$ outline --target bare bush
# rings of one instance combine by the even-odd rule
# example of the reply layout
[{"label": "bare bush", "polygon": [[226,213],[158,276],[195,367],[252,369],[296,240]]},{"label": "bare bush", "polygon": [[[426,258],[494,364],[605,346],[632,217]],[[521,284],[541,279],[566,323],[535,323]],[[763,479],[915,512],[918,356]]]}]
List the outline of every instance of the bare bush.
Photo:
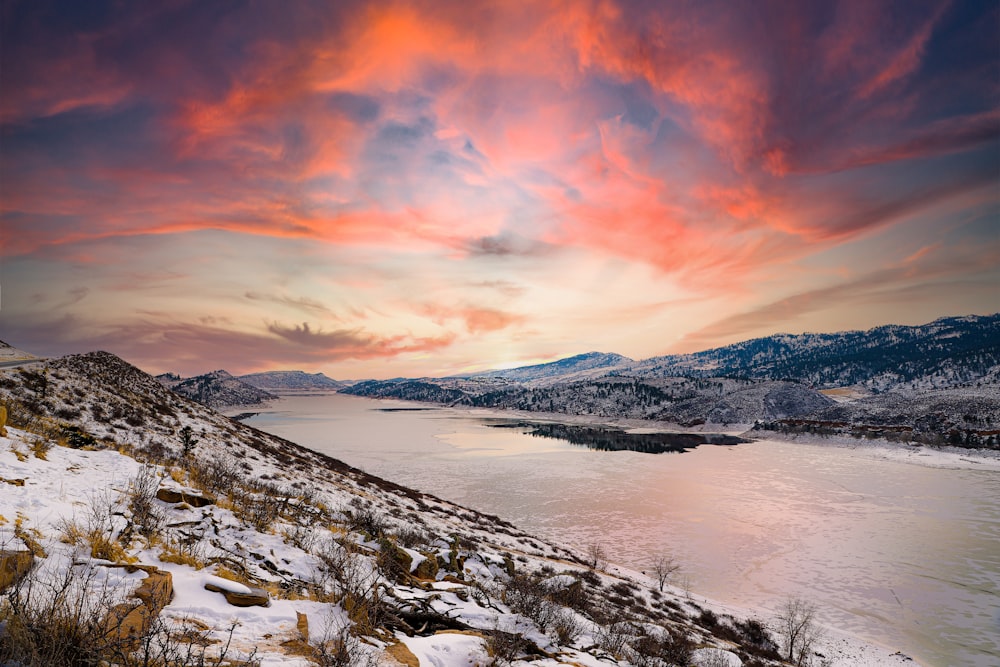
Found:
[{"label": "bare bush", "polygon": [[368,504],[356,498],[353,509],[344,510],[344,514],[348,517],[348,526],[352,531],[365,533],[372,539],[377,539],[386,535],[388,528],[384,517]]},{"label": "bare bush", "polygon": [[368,634],[378,627],[384,611],[379,574],[372,561],[356,551],[356,546],[348,542],[341,543],[331,537],[319,547],[316,554],[321,562],[313,576],[313,587],[321,598],[327,597],[340,601],[345,608],[350,610],[350,616],[360,633]]},{"label": "bare bush", "polygon": [[561,607],[550,599],[550,592],[539,578],[529,575],[515,574],[504,582],[501,592],[501,599],[515,612],[520,614],[533,621],[542,632],[546,632],[559,615]]},{"label": "bare bush", "polygon": [[378,661],[373,651],[365,646],[359,639],[351,634],[349,624],[331,614],[325,618],[322,634],[312,647],[311,658],[321,667],[375,667]]},{"label": "bare bush", "polygon": [[527,650],[528,644],[522,635],[518,633],[505,631],[496,626],[492,629],[485,632],[485,643],[487,651],[491,659],[490,667],[505,667],[509,665]]},{"label": "bare bush", "polygon": [[663,667],[663,665],[690,665],[694,645],[684,633],[674,633],[663,629],[652,633],[644,634],[630,643],[627,651],[630,661],[637,667]]},{"label": "bare bush", "polygon": [[258,483],[249,488],[243,487],[235,487],[229,492],[232,498],[233,510],[237,517],[246,524],[254,528],[257,532],[268,533],[281,515],[283,508],[287,505],[288,497],[278,486],[262,483]]},{"label": "bare bush", "polygon": [[582,634],[585,628],[575,613],[567,609],[560,609],[557,613],[552,622],[551,628],[556,640],[560,645],[567,646],[571,646]]},{"label": "bare bush", "polygon": [[[0,664],[27,667],[118,665],[124,667],[155,666],[166,667],[250,667],[260,664],[252,655],[237,659],[230,655],[230,640],[219,644],[208,641],[208,631],[202,627],[203,641],[188,641],[174,633],[160,617],[147,624],[127,624],[122,609],[129,609],[140,603],[100,576],[98,567],[70,565],[59,570],[53,567],[37,568],[8,592],[0,606]],[[229,627],[229,640],[235,627]]]},{"label": "bare bush", "polygon": [[243,478],[236,461],[232,456],[214,456],[206,459],[192,458],[189,462],[192,481],[202,489],[214,494],[228,494],[234,489],[244,484]]},{"label": "bare bush", "polygon": [[627,644],[634,633],[631,623],[626,621],[618,620],[607,624],[598,626],[595,636],[598,646],[613,656],[617,659],[624,657]]},{"label": "bare bush", "polygon": [[586,561],[588,566],[595,570],[602,570],[606,568],[607,562],[607,554],[605,549],[601,543],[592,543],[586,547]]},{"label": "bare bush", "polygon": [[144,537],[148,539],[159,533],[163,526],[165,520],[165,516],[156,503],[156,495],[159,484],[159,477],[154,466],[144,465],[130,483],[128,494],[128,500],[131,516],[132,526]]}]

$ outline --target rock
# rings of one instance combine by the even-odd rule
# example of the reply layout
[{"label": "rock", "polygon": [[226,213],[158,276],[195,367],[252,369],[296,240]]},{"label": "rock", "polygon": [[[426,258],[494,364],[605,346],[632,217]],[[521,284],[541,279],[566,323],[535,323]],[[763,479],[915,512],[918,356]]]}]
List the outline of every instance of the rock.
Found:
[{"label": "rock", "polygon": [[410,573],[413,559],[411,555],[405,550],[387,539],[380,540],[380,549],[383,557],[389,559],[395,566],[391,568],[397,579],[402,580]]},{"label": "rock", "polygon": [[232,586],[220,583],[218,577],[214,577],[203,585],[205,589],[214,592],[222,593],[230,605],[240,607],[248,607],[253,606],[270,607],[269,593],[264,589],[247,586],[238,582],[229,582]]},{"label": "rock", "polygon": [[173,596],[172,575],[153,566],[134,566],[146,572],[146,576],[141,585],[134,590],[133,595],[139,602],[119,604],[112,608],[104,621],[105,636],[116,643],[121,643],[130,650],[140,649],[141,638],[147,636],[154,621]]},{"label": "rock", "polygon": [[430,580],[435,580],[439,570],[439,566],[435,555],[431,554],[422,554],[427,557],[418,564],[412,575],[419,579]]},{"label": "rock", "polygon": [[302,641],[308,643],[309,639],[309,633],[308,616],[304,613],[296,612],[296,627]]},{"label": "rock", "polygon": [[401,641],[391,645],[386,648],[386,653],[399,663],[407,667],[420,667],[420,662],[416,655]]},{"label": "rock", "polygon": [[148,607],[156,609],[157,613],[171,601],[173,593],[172,580],[172,573],[154,568],[146,569],[147,575],[144,581],[132,594]]},{"label": "rock", "polygon": [[203,507],[209,505],[215,504],[216,500],[211,497],[187,493],[176,489],[164,488],[158,488],[156,495],[157,499],[172,504],[185,503],[192,507]]},{"label": "rock", "polygon": [[13,550],[0,550],[0,592],[4,591],[21,580],[30,570],[33,564],[34,558],[33,554],[29,551]]}]

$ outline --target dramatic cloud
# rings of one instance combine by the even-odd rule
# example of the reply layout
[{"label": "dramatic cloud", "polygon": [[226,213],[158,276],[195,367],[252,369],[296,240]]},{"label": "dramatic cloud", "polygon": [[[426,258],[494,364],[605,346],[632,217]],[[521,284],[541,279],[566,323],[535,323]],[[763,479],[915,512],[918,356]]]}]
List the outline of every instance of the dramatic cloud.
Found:
[{"label": "dramatic cloud", "polygon": [[[996,251],[1000,133],[997,3],[932,0],[653,3],[642,0],[546,0],[525,5],[424,0],[272,3],[175,1],[131,3],[12,0],[0,9],[0,251],[5,295],[0,337],[55,354],[85,340],[158,364],[187,341],[186,359],[235,358],[222,342],[228,337],[263,361],[395,375],[379,358],[420,370],[488,365],[495,357],[539,358],[603,346],[639,358],[691,340],[710,345],[761,327],[832,325],[846,301],[798,298],[843,284],[845,275],[882,275],[925,246],[972,259],[950,279],[955,284],[979,284],[996,273],[979,259]],[[869,318],[932,319],[958,304],[980,311],[996,309],[987,298],[950,299],[936,286],[919,312],[904,299]],[[72,317],[79,336],[42,331],[40,321]]]}]

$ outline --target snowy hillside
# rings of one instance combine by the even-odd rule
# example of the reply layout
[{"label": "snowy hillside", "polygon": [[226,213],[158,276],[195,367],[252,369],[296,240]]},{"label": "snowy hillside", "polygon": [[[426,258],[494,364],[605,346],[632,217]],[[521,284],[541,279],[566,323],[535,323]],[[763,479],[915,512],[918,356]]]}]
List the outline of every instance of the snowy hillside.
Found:
[{"label": "snowy hillside", "polygon": [[690,425],[708,422],[717,424],[750,423],[758,419],[804,416],[831,405],[833,401],[814,390],[795,383],[717,378],[706,379],[662,378],[640,379],[622,376],[612,376],[586,381],[553,383],[544,385],[511,383],[477,386],[448,379],[419,381],[369,381],[344,389],[345,393],[374,397],[385,397],[481,407],[576,415],[593,415],[610,418],[643,419]]},{"label": "snowy hillside", "polygon": [[16,362],[35,359],[36,357],[29,353],[14,347],[0,340],[0,365],[9,362]]},{"label": "snowy hillside", "polygon": [[895,390],[936,389],[972,385],[996,378],[1000,364],[1000,314],[980,317],[943,318],[922,326],[889,325],[868,330],[826,334],[776,335],[691,354],[656,357],[639,362],[629,369],[628,373],[645,377],[693,376],[698,377],[726,376],[765,379],[790,379],[820,388],[840,387],[858,384],[877,391]]},{"label": "snowy hillside", "polygon": [[262,372],[238,376],[237,380],[266,391],[276,393],[306,391],[335,391],[346,385],[328,377],[322,373],[306,373],[300,370],[287,370]]},{"label": "snowy hillside", "polygon": [[[778,665],[782,638],[772,621],[725,609],[640,574],[611,568],[598,550],[582,555],[527,535],[503,521],[372,476],[332,459],[229,419],[167,389],[151,377],[107,352],[53,359],[45,368],[0,370],[0,400],[6,409],[6,429],[0,418],[0,663],[29,666],[57,664],[182,665],[395,665],[449,667],[525,664],[548,665]],[[907,658],[832,635],[807,647],[805,659],[820,651],[832,666],[907,664]]]},{"label": "snowy hillside", "polygon": [[527,383],[540,380],[566,380],[579,379],[584,376],[596,376],[606,374],[615,369],[625,367],[634,361],[619,354],[591,352],[547,363],[502,370],[493,370],[473,374],[468,377],[501,378],[517,382]]},{"label": "snowy hillside", "polygon": [[209,407],[226,407],[259,404],[277,398],[277,396],[233,376],[224,370],[219,370],[189,378],[182,378],[173,374],[164,374],[156,377],[162,384],[176,393],[187,397]]}]

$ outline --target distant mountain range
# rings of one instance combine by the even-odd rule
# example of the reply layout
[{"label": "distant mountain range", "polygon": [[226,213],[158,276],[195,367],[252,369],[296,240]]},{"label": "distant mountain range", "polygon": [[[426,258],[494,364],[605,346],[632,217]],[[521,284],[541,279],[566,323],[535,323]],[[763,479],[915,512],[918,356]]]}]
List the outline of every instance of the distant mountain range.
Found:
[{"label": "distant mountain range", "polygon": [[918,390],[963,386],[985,381],[995,385],[1000,367],[1000,313],[995,315],[943,318],[921,326],[888,325],[867,330],[826,334],[774,335],[692,354],[655,357],[639,362],[628,369],[628,374],[645,377],[730,377],[795,381],[819,388],[829,388],[859,385],[878,391],[905,389]]},{"label": "distant mountain range", "polygon": [[922,326],[884,326],[869,330],[829,334],[775,335],[693,354],[664,356],[636,362],[616,354],[590,353],[550,363],[456,377],[365,381],[341,390],[347,394],[448,404],[619,419],[644,419],[690,426],[702,424],[758,424],[758,428],[775,431],[909,438],[933,444],[993,445],[1000,431],[1000,315],[940,319]]},{"label": "distant mountain range", "polygon": [[168,373],[157,378],[175,392],[214,407],[255,404],[276,398],[275,394],[309,391],[336,391],[370,397],[618,419],[644,419],[690,426],[702,424],[752,424],[778,431],[810,429],[852,433],[926,433],[929,442],[958,439],[963,443],[993,438],[1000,422],[1000,314],[945,318],[920,326],[888,325],[867,330],[822,334],[779,334],[691,354],[662,356],[639,361],[614,353],[591,352],[548,363],[441,378],[370,380],[349,384],[301,371],[274,371],[234,377],[222,370],[186,379]]}]

